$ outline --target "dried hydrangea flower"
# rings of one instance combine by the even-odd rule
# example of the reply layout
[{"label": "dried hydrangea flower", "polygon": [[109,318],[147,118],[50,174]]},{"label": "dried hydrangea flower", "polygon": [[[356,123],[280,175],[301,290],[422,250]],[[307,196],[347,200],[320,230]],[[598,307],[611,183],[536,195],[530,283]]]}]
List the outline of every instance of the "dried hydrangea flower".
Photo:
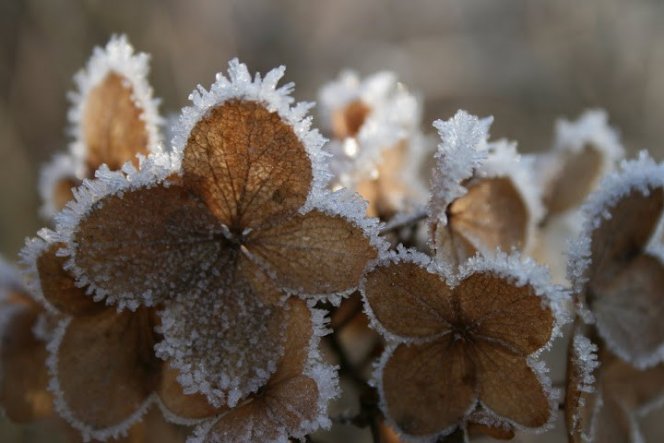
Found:
[{"label": "dried hydrangea flower", "polygon": [[503,140],[489,143],[488,138],[492,117],[481,119],[459,110],[449,121],[438,120],[434,122],[442,141],[435,156],[436,164],[433,175],[431,199],[429,203],[429,220],[433,247],[439,260],[459,265],[477,252],[490,255],[498,248],[504,251],[515,249],[525,250],[531,245],[537,224],[542,214],[539,189],[532,176],[530,160],[522,157],[517,153],[515,144]]},{"label": "dried hydrangea flower", "polygon": [[331,187],[336,188],[343,187],[357,191],[369,202],[368,214],[388,218],[396,212],[424,204],[427,196],[426,187],[420,169],[425,158],[430,152],[428,138],[420,133],[421,115],[421,102],[399,82],[394,74],[389,72],[379,72],[362,80],[354,71],[345,71],[340,74],[338,79],[323,86],[319,93],[323,123],[332,138],[326,149],[333,155],[330,161],[333,176]]},{"label": "dried hydrangea flower", "polygon": [[97,173],[98,180],[86,182],[57,220],[58,235],[67,246],[63,253],[69,257],[66,267],[74,274],[79,285],[88,285],[95,298],[133,309],[160,304],[162,341],[156,345],[158,354],[182,373],[178,378],[186,394],[202,393],[216,406],[237,404],[239,400],[260,389],[275,371],[283,348],[289,312],[284,307],[284,298],[293,294],[313,300],[329,299],[353,292],[368,261],[374,258],[382,244],[377,237],[377,223],[363,218],[364,208],[352,194],[326,192],[327,176],[320,147],[323,141],[305,116],[309,104],[291,105],[290,84],[277,89],[283,67],[252,79],[246,67],[235,60],[230,63],[229,79],[220,74],[208,92],[201,87],[191,96],[195,106],[184,109],[172,154],[155,154],[145,159],[138,170],[128,163],[120,173],[101,168]]},{"label": "dried hydrangea flower", "polygon": [[0,404],[7,417],[14,422],[25,423],[52,416],[52,397],[47,390],[48,376],[45,363],[47,358],[46,345],[42,338],[35,335],[34,330],[38,326],[43,309],[30,295],[23,283],[17,270],[0,257]]},{"label": "dried hydrangea flower", "polygon": [[478,408],[496,424],[512,427],[536,429],[545,427],[550,423],[557,408],[555,391],[551,389],[544,364],[536,358],[550,343],[565,317],[561,304],[566,295],[559,288],[549,285],[546,271],[529,261],[500,253],[493,258],[473,258],[455,275],[440,269],[427,256],[403,250],[379,261],[368,271],[361,284],[367,311],[374,325],[388,341],[388,348],[381,359],[376,375],[384,415],[408,438],[434,439],[449,434],[469,421],[477,421]]},{"label": "dried hydrangea flower", "polygon": [[602,182],[599,189],[588,198],[582,209],[584,224],[581,234],[571,247],[568,274],[578,298],[581,311],[589,321],[594,322],[600,336],[612,352],[639,368],[651,366],[664,360],[664,323],[660,320],[664,314],[664,268],[661,255],[651,252],[648,245],[654,235],[664,209],[664,165],[654,163],[645,153],[641,153],[638,159],[622,163],[620,170],[609,175]]},{"label": "dried hydrangea flower", "polygon": [[156,314],[152,308],[140,308],[135,311],[117,311],[115,307],[96,302],[86,294],[84,289],[76,286],[74,279],[64,268],[65,258],[57,254],[63,245],[55,241],[53,233],[42,229],[40,237],[30,240],[22,252],[24,261],[30,266],[31,293],[44,302],[49,311],[53,313],[57,324],[47,346],[48,353],[49,389],[53,394],[57,413],[86,438],[104,439],[124,435],[147,411],[155,401],[163,362],[155,356],[154,344],[160,339],[155,332]]},{"label": "dried hydrangea flower", "polygon": [[74,78],[78,90],[70,95],[72,102],[69,117],[72,127],[70,131],[74,139],[67,154],[56,155],[42,170],[39,189],[43,200],[42,214],[49,219],[72,199],[71,189],[79,185],[82,179],[92,177],[96,169],[104,163],[112,169],[120,169],[125,162],[132,161],[138,166],[137,154],[145,155],[161,151],[159,127],[161,120],[157,110],[159,101],[153,98],[153,91],[147,81],[149,56],[144,53],[136,54],[125,36],[114,36],[104,48],[96,48],[86,66]]},{"label": "dried hydrangea flower", "polygon": [[317,349],[319,337],[326,332],[322,329],[323,312],[310,308],[300,299],[292,298],[286,303],[290,313],[286,330],[285,348],[275,372],[261,389],[233,407],[211,408],[202,395],[183,396],[182,388],[173,377],[164,380],[161,393],[165,408],[179,420],[200,420],[190,442],[288,442],[290,438],[299,439],[321,427],[328,427],[332,424],[327,416],[327,404],[329,399],[337,394],[335,369],[321,362]]}]

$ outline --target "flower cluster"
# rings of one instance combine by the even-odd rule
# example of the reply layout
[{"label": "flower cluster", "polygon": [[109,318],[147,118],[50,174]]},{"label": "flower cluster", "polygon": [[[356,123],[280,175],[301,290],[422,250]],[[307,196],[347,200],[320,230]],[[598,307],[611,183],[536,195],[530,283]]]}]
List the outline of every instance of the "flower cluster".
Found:
[{"label": "flower cluster", "polygon": [[[284,67],[254,75],[236,59],[207,89],[199,85],[175,123],[165,129],[148,81],[148,55],[135,53],[125,37],[113,37],[77,76],[70,115],[72,140],[66,154],[57,155],[43,170],[40,188],[47,225],[21,251],[22,272],[0,263],[0,402],[13,422],[48,420],[74,440],[233,442],[315,441],[322,431],[335,437],[336,426],[369,427],[376,441],[466,441],[478,435],[509,440],[524,432],[556,432],[556,414],[562,403],[569,441],[640,441],[637,418],[656,408],[664,397],[664,297],[664,167],[642,153],[637,160],[620,162],[625,150],[603,111],[588,111],[575,122],[559,121],[551,152],[522,156],[513,141],[489,139],[492,117],[479,118],[464,111],[434,123],[440,144],[422,129],[421,100],[388,72],[362,79],[350,70],[320,90],[322,125],[329,142],[312,125],[311,104],[294,102],[291,83],[279,86]],[[566,379],[558,381],[548,368],[558,356],[553,342],[568,340]],[[565,384],[564,402],[556,386]],[[564,257],[565,240],[574,239]]]}]

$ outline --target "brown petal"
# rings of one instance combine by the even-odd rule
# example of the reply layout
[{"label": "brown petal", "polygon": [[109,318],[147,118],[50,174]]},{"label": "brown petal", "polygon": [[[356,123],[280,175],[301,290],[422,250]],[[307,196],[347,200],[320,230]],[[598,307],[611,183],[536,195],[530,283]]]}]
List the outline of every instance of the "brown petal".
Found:
[{"label": "brown petal", "polygon": [[635,412],[642,408],[647,407],[660,401],[664,396],[664,364],[660,364],[651,368],[641,370],[616,357],[604,357],[600,377],[604,397],[613,399],[627,411]]},{"label": "brown petal", "polygon": [[431,273],[417,264],[406,262],[400,262],[378,267],[367,273],[364,288],[365,297],[380,324],[390,332],[400,336],[409,337],[426,337],[441,333],[449,330],[453,315],[450,297],[451,291],[445,282],[437,275]]},{"label": "brown petal", "polygon": [[476,368],[479,387],[479,398],[482,403],[497,414],[513,421],[525,427],[536,428],[543,426],[549,420],[551,412],[548,398],[542,385],[533,371],[527,364],[523,356],[513,353],[501,345],[481,339],[477,339],[472,346],[473,352],[473,359]]},{"label": "brown petal", "polygon": [[602,277],[602,284],[597,283],[591,286],[591,307],[597,319],[597,326],[601,335],[609,341],[608,345],[617,348],[623,356],[640,365],[649,364],[649,360],[658,355],[664,347],[664,285],[664,266],[657,258],[647,255],[640,255],[620,269],[616,269],[615,275]]},{"label": "brown petal", "polygon": [[188,293],[201,272],[209,268],[226,248],[218,223],[203,203],[179,186],[171,185],[137,189],[126,192],[119,196],[109,196],[94,205],[89,215],[80,222],[74,240],[77,246],[75,260],[76,265],[92,283],[114,296],[125,297],[138,301],[148,292],[156,303],[166,298]]},{"label": "brown petal", "polygon": [[91,171],[96,170],[101,164],[105,163],[112,169],[120,169],[125,162],[131,160],[137,165],[136,154],[148,154],[148,135],[145,123],[141,118],[143,110],[138,107],[133,99],[134,92],[126,79],[116,73],[110,72],[101,83],[91,90],[85,101],[82,121],[84,141],[86,146],[86,163]]},{"label": "brown petal", "polygon": [[66,261],[66,257],[58,257],[55,253],[65,245],[57,243],[52,245],[37,258],[37,268],[42,292],[47,301],[53,305],[60,312],[72,315],[81,315],[97,313],[106,307],[103,303],[95,303],[91,296],[85,295],[85,290],[76,286],[73,277],[63,267]]},{"label": "brown petal", "polygon": [[297,137],[292,127],[281,119],[277,113],[268,111],[262,104],[249,101],[233,100],[213,108],[191,131],[184,153],[183,166],[185,183],[206,201],[214,214],[233,230],[241,232],[243,228],[260,226],[267,221],[293,213],[303,205],[309,192],[313,176],[311,162],[302,143]]},{"label": "brown petal", "polygon": [[134,312],[125,311],[120,313],[107,309],[98,315],[72,318],[57,349],[53,351],[57,360],[55,377],[59,384],[63,399],[74,418],[96,430],[111,427],[124,421],[140,408],[153,392],[161,365],[154,355],[153,315],[150,310],[144,308]]},{"label": "brown petal", "polygon": [[472,366],[466,357],[463,342],[448,335],[437,341],[420,345],[399,345],[390,357],[383,370],[382,383],[386,406],[386,414],[393,419],[402,431],[408,434],[422,436],[442,432],[458,424],[477,399],[475,379]]},{"label": "brown petal", "polygon": [[366,119],[371,112],[371,108],[360,100],[354,100],[348,104],[342,109],[334,113],[332,117],[332,126],[334,137],[340,139],[348,137],[355,137],[360,130]]},{"label": "brown petal", "polygon": [[211,417],[225,410],[227,408],[216,408],[209,404],[205,396],[201,394],[194,394],[186,395],[177,379],[179,371],[173,368],[166,362],[162,369],[162,376],[158,393],[163,405],[172,413],[179,417],[198,419]]},{"label": "brown petal", "polygon": [[[661,216],[664,205],[664,193],[661,187],[651,190],[647,196],[636,190],[623,197],[612,207],[607,209],[611,216],[608,220],[603,218],[599,227],[593,231],[591,241],[591,257],[592,263],[589,270],[589,283],[593,291],[592,285],[604,285],[609,283],[604,280],[609,280],[631,260],[640,255],[653,233]],[[601,296],[601,292],[595,295]]]},{"label": "brown petal", "polygon": [[313,331],[310,311],[302,300],[292,298],[289,302],[289,318],[286,336],[284,353],[279,363],[277,371],[262,390],[248,399],[242,404],[223,415],[210,430],[205,441],[210,442],[225,441],[246,442],[275,440],[279,437],[297,434],[302,425],[307,421],[313,420],[318,415],[318,388],[314,380],[303,374],[309,354],[309,346]]},{"label": "brown petal", "polygon": [[475,333],[484,337],[502,342],[513,350],[525,356],[539,349],[547,343],[551,335],[554,322],[554,318],[550,309],[543,306],[543,299],[536,295],[531,285],[518,286],[504,278],[487,272],[473,274],[462,281],[455,290],[455,294],[458,298],[465,324],[471,325]]},{"label": "brown petal", "polygon": [[45,343],[37,339],[32,332],[38,317],[46,313],[26,296],[21,294],[16,294],[0,306],[0,315],[9,317],[1,332],[0,353],[0,366],[2,373],[0,380],[0,403],[6,414],[12,421],[23,423],[52,416],[52,397],[47,390],[48,380],[48,373],[46,367],[46,359],[47,355]]},{"label": "brown petal", "polygon": [[252,255],[276,275],[276,280],[281,287],[299,291],[309,294],[325,294],[346,291],[357,286],[363,271],[369,260],[375,258],[377,253],[362,230],[340,216],[331,216],[318,211],[312,211],[306,214],[294,216],[285,222],[256,232],[249,240],[246,245]]},{"label": "brown petal", "polygon": [[[448,226],[439,225],[435,234],[436,249],[439,254],[455,256],[457,263],[463,262],[477,251],[494,251],[497,247],[506,252],[514,247],[520,249],[525,246],[529,217],[528,210],[522,197],[509,178],[489,178],[470,183],[467,194],[452,202],[448,208]],[[455,240],[457,236],[462,238]]]},{"label": "brown petal", "polygon": [[593,191],[599,181],[602,168],[602,154],[593,145],[587,145],[578,152],[567,152],[561,156],[558,173],[552,183],[549,184],[544,200],[549,215],[559,214],[580,205],[589,193]]}]

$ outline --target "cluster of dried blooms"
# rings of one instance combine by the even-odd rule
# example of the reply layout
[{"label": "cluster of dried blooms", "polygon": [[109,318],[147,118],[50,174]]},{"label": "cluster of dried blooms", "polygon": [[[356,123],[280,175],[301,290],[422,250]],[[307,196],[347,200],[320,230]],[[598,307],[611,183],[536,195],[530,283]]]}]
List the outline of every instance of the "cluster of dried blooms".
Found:
[{"label": "cluster of dried blooms", "polygon": [[[589,111],[576,122],[559,122],[552,152],[535,156],[520,155],[512,141],[489,141],[490,118],[480,119],[461,110],[448,121],[436,121],[440,144],[422,131],[421,102],[388,72],[362,79],[348,71],[320,90],[321,124],[329,141],[311,128],[310,103],[293,103],[291,83],[278,87],[284,68],[253,76],[235,59],[207,90],[199,86],[164,143],[163,122],[147,81],[148,56],[135,53],[124,37],[115,37],[102,49],[96,49],[86,68],[76,76],[70,149],[44,168],[40,188],[49,228],[41,229],[20,254],[24,279],[7,263],[0,268],[0,401],[9,419],[22,423],[47,419],[73,440],[228,442],[286,442],[293,439],[315,441],[311,434],[340,423],[369,428],[377,441],[466,441],[479,435],[508,440],[523,431],[548,432],[562,406],[570,442],[643,441],[637,421],[664,399],[664,228],[664,167],[642,153],[637,160],[624,161],[620,140],[602,111]],[[554,340],[569,340],[564,398],[551,380],[546,363]],[[327,410],[331,399],[355,395],[359,408],[355,412]]]}]

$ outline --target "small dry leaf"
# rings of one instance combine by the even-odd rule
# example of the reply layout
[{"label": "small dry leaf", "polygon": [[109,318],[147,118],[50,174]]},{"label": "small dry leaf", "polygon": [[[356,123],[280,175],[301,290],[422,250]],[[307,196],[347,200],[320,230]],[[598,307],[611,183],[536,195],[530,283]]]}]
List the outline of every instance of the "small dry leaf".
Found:
[{"label": "small dry leaf", "polygon": [[557,215],[579,206],[596,186],[600,178],[603,167],[602,153],[592,145],[587,145],[577,151],[565,151],[562,155],[556,176],[548,186],[545,192],[544,201],[549,216]]},{"label": "small dry leaf", "polygon": [[[417,436],[448,433],[460,424],[478,403],[499,415],[526,427],[537,428],[547,423],[551,414],[549,396],[538,374],[529,365],[527,357],[548,344],[554,325],[553,314],[529,284],[517,286],[507,278],[489,271],[471,273],[452,290],[442,278],[407,260],[377,267],[368,273],[363,288],[365,299],[380,326],[390,333],[397,335],[400,344],[384,358],[385,364],[382,370],[382,393],[387,409],[385,413],[407,434]],[[411,343],[407,338],[426,339],[424,344]]]},{"label": "small dry leaf", "polygon": [[509,178],[488,178],[473,181],[467,184],[468,192],[450,204],[447,210],[448,221],[446,226],[438,225],[435,231],[436,252],[458,264],[475,254],[478,250],[491,252],[498,248],[506,252],[514,248],[520,249],[525,245],[529,215],[525,202]]},{"label": "small dry leaf", "polygon": [[135,312],[125,311],[119,314],[113,309],[108,309],[99,314],[72,318],[67,326],[61,341],[54,351],[56,357],[54,370],[60,393],[73,418],[95,429],[101,429],[114,426],[124,421],[140,408],[156,388],[157,378],[161,364],[155,357],[153,349],[155,341],[153,330],[155,318],[151,310],[142,308]]},{"label": "small dry leaf", "polygon": [[332,117],[332,128],[335,138],[342,139],[349,137],[355,137],[359,132],[367,117],[371,112],[371,108],[362,101],[358,99],[347,104],[345,108],[336,111]]},{"label": "small dry leaf", "polygon": [[191,131],[184,153],[183,167],[185,184],[204,199],[211,211],[233,232],[241,232],[245,228],[255,228],[280,218],[291,216],[304,204],[310,190],[313,176],[311,162],[302,144],[290,125],[284,122],[277,113],[268,111],[263,105],[256,102],[233,100],[213,108]]},{"label": "small dry leaf", "polygon": [[138,107],[133,97],[134,92],[126,80],[120,75],[114,72],[110,72],[101,83],[91,90],[85,103],[83,116],[84,140],[86,147],[86,162],[89,170],[94,171],[102,164],[106,164],[113,170],[120,169],[126,161],[131,160],[137,165],[136,154],[148,155],[148,133],[144,121],[141,117],[143,110]]},{"label": "small dry leaf", "polygon": [[44,314],[44,310],[26,295],[19,293],[13,293],[0,305],[0,309],[10,311],[4,314],[9,316],[8,323],[3,327],[0,345],[0,363],[2,370],[2,377],[0,377],[0,403],[3,407],[5,413],[13,422],[24,423],[52,416],[53,412],[53,399],[47,388],[49,379],[46,364],[47,353],[45,343],[34,336],[33,329],[39,316]]}]

